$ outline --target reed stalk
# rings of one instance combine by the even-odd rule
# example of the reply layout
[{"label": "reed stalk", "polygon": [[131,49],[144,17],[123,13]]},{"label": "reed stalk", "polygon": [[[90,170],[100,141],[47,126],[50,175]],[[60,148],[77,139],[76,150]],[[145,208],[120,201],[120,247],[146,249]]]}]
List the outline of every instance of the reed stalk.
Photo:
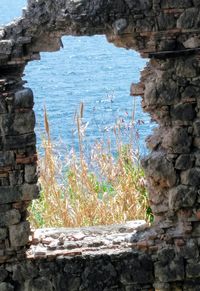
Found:
[{"label": "reed stalk", "polygon": [[[141,219],[152,220],[152,216],[148,201],[148,196],[146,188],[146,182],[143,170],[140,165],[139,153],[132,148],[134,127],[130,133],[130,143],[124,145],[121,135],[121,123],[117,124],[114,130],[116,143],[117,153],[112,153],[111,143],[109,140],[105,141],[99,141],[93,144],[90,151],[90,164],[84,150],[84,140],[83,140],[85,128],[82,122],[84,106],[81,104],[79,112],[76,117],[79,145],[79,154],[73,150],[66,156],[65,162],[58,158],[54,152],[54,148],[51,140],[50,129],[47,113],[45,108],[44,120],[46,133],[46,137],[43,141],[44,156],[41,156],[39,160],[41,191],[41,195],[39,200],[32,202],[30,209],[30,222],[33,227],[72,227],[105,224],[119,223],[131,220]],[[67,169],[63,169],[67,163]],[[132,119],[135,117],[133,113]]]}]

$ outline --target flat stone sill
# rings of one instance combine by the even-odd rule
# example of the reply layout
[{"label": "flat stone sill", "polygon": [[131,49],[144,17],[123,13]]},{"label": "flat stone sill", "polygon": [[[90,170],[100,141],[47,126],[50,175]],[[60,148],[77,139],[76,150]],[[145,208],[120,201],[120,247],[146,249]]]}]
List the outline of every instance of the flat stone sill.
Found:
[{"label": "flat stone sill", "polygon": [[33,238],[30,247],[27,252],[27,259],[42,258],[49,258],[70,256],[77,256],[89,254],[104,254],[102,253],[111,254],[120,253],[124,251],[130,251],[134,245],[133,241],[137,241],[138,232],[146,229],[150,226],[145,221],[141,220],[131,221],[122,224],[117,224],[105,226],[98,226],[75,228],[51,228],[37,229],[33,234]]}]

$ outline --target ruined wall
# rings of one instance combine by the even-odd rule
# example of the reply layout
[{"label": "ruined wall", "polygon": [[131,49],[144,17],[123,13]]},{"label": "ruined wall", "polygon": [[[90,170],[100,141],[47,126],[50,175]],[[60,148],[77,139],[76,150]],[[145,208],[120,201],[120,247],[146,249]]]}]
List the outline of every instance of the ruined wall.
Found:
[{"label": "ruined wall", "polygon": [[[49,290],[152,290],[199,290],[200,272],[199,246],[200,242],[200,83],[200,60],[199,56],[200,46],[200,0],[95,0],[91,1],[85,0],[30,0],[20,19],[0,29],[0,210],[0,261],[1,265],[0,290],[41,290],[43,284],[49,286]],[[41,51],[56,51],[62,46],[61,39],[63,35],[80,35],[106,34],[108,40],[118,46],[138,50],[143,57],[151,58],[148,64],[141,74],[141,83],[131,85],[131,95],[142,95],[142,106],[157,122],[159,126],[146,142],[151,151],[150,155],[144,159],[143,164],[147,175],[151,206],[155,216],[155,223],[150,229],[134,232],[127,245],[121,242],[122,238],[118,241],[119,249],[117,253],[111,248],[107,255],[98,255],[92,245],[91,253],[84,254],[80,251],[69,252],[69,246],[64,246],[61,253],[39,252],[38,256],[26,252],[29,243],[30,228],[27,219],[27,207],[32,199],[38,198],[36,141],[34,131],[35,121],[33,109],[34,104],[32,91],[26,87],[22,78],[24,68],[27,62],[39,59]],[[44,240],[36,243],[44,248],[48,245]],[[145,273],[147,282],[139,275]],[[124,278],[119,277],[125,269]],[[82,283],[89,278],[88,285]],[[112,239],[110,245],[116,245]],[[107,282],[105,273],[109,273]],[[92,241],[95,245],[96,238]]]}]

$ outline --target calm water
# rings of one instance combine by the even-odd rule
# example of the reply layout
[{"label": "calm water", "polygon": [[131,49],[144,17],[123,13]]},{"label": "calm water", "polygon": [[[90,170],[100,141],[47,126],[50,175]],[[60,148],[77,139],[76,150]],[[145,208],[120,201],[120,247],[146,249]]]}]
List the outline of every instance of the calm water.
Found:
[{"label": "calm water", "polygon": [[[36,131],[38,139],[38,146],[40,143],[40,139],[44,131],[43,120],[44,106],[46,106],[50,123],[52,137],[56,143],[60,143],[60,139],[69,146],[73,145],[77,146],[76,129],[73,121],[75,112],[79,106],[80,102],[84,102],[84,122],[87,127],[86,132],[87,140],[93,141],[97,138],[112,136],[112,129],[117,119],[121,117],[121,121],[124,126],[124,138],[126,139],[132,112],[134,100],[129,94],[131,82],[137,82],[139,78],[139,72],[144,66],[146,61],[140,58],[136,52],[117,48],[113,45],[108,43],[104,36],[84,37],[75,38],[70,36],[63,38],[64,49],[58,52],[41,54],[41,61],[36,61],[29,64],[26,69],[24,78],[28,81],[27,85],[33,89],[35,98],[35,108],[37,123]],[[26,0],[0,0],[0,24],[4,24],[21,15],[21,10],[26,4]],[[141,111],[140,98],[135,98],[136,104],[136,115],[135,120],[141,120],[145,123],[138,126],[140,137],[140,145],[143,151],[145,151],[144,139],[149,134],[153,124],[149,123],[149,117]]]}]

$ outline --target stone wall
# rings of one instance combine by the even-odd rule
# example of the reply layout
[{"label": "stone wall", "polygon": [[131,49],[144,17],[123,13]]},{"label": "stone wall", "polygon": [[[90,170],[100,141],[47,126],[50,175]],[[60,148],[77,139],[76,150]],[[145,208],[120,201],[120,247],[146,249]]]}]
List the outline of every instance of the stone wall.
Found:
[{"label": "stone wall", "polygon": [[[200,56],[200,2],[196,0],[85,0],[29,0],[21,18],[0,29],[0,213],[0,261],[1,265],[0,290],[38,290],[46,286],[51,290],[199,290],[200,272],[199,246],[200,242],[200,96]],[[34,104],[32,91],[26,87],[22,77],[25,66],[29,61],[38,60],[42,51],[56,51],[62,46],[61,37],[65,35],[80,35],[105,34],[108,40],[118,46],[139,51],[142,56],[151,59],[141,74],[140,84],[131,84],[131,95],[142,95],[142,106],[158,124],[157,130],[147,140],[147,144],[151,151],[150,155],[144,159],[143,166],[146,172],[151,205],[155,218],[155,223],[151,228],[135,231],[126,245],[121,244],[121,237],[117,252],[106,247],[104,253],[98,254],[92,246],[92,251],[84,255],[82,244],[79,251],[70,252],[67,246],[63,247],[61,253],[43,252],[38,256],[28,254],[35,242],[31,238],[30,226],[27,220],[27,208],[30,202],[38,197],[36,140],[34,131],[35,121],[33,109]],[[36,243],[44,248],[48,245],[44,240]],[[99,245],[94,238],[94,246]],[[116,245],[111,239],[111,245]]]}]

